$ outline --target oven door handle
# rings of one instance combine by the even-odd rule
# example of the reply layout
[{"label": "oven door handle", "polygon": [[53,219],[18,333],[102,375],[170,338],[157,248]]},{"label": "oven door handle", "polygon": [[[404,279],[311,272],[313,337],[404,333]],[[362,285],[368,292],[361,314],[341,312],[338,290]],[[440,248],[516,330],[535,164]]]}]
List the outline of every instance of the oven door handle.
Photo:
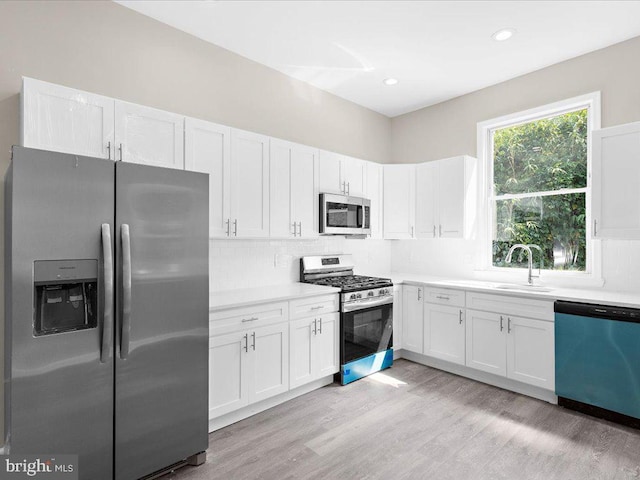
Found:
[{"label": "oven door handle", "polygon": [[393,304],[393,296],[388,296],[386,297],[380,297],[370,300],[351,302],[344,303],[342,307],[342,312],[350,312],[369,308],[384,305]]}]

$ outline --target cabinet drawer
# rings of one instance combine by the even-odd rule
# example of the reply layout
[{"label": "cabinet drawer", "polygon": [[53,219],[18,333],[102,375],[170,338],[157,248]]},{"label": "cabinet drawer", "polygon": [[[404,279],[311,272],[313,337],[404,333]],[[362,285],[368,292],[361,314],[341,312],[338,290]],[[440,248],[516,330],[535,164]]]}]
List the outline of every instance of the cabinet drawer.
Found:
[{"label": "cabinet drawer", "polygon": [[288,302],[275,302],[248,307],[224,310],[213,312],[209,314],[209,335],[211,336],[229,333],[250,328],[255,328],[278,323],[284,321],[288,321]]},{"label": "cabinet drawer", "polygon": [[330,294],[320,296],[304,298],[290,301],[289,303],[290,311],[290,319],[296,319],[306,317],[318,314],[323,314],[338,311],[339,305],[339,298],[338,294]]},{"label": "cabinet drawer", "polygon": [[465,307],[465,293],[463,290],[459,290],[443,288],[425,288],[425,302],[436,304],[456,306],[457,307]]},{"label": "cabinet drawer", "polygon": [[466,292],[466,304],[467,308],[476,310],[494,312],[509,315],[513,315],[549,321],[554,321],[553,300],[546,300],[532,299],[528,297],[507,296],[472,292]]}]

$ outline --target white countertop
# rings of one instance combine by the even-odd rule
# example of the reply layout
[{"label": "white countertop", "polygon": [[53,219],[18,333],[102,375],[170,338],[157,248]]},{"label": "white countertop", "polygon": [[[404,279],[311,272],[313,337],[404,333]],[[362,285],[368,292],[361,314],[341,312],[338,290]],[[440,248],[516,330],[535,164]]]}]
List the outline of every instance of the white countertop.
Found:
[{"label": "white countertop", "polygon": [[339,293],[341,289],[337,288],[303,283],[294,283],[290,284],[267,286],[251,288],[211,292],[209,298],[209,309],[212,311],[278,301],[284,301],[299,298],[309,297],[335,293]]},{"label": "white countertop", "polygon": [[640,308],[640,294],[607,291],[602,289],[576,289],[543,285],[548,291],[543,291],[532,289],[524,284],[518,290],[499,288],[497,287],[506,283],[492,281],[466,280],[415,274],[406,274],[395,272],[390,276],[395,284],[419,285],[449,288],[511,296],[570,301],[601,304],[608,304],[625,307]]}]

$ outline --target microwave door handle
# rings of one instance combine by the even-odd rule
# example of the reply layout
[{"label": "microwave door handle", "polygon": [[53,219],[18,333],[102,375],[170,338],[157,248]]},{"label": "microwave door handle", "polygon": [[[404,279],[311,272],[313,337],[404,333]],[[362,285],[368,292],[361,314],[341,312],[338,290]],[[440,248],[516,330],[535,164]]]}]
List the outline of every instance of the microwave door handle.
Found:
[{"label": "microwave door handle", "polygon": [[126,359],[129,353],[131,320],[131,260],[130,233],[128,224],[122,224],[121,229],[122,255],[122,279],[123,295],[122,320],[120,342],[120,359]]},{"label": "microwave door handle", "polygon": [[112,246],[110,225],[106,223],[101,225],[101,233],[103,256],[103,274],[104,296],[104,305],[103,320],[102,337],[100,359],[101,363],[105,363],[110,360],[113,346],[113,263]]}]

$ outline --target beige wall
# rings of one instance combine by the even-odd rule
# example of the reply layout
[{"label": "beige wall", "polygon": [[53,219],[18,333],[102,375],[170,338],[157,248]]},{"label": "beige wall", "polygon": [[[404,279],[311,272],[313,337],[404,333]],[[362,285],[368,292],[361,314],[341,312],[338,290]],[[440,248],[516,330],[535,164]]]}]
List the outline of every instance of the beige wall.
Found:
[{"label": "beige wall", "polygon": [[[390,119],[218,47],[212,45],[109,1],[1,1],[0,6],[0,100],[15,104],[22,75],[278,137],[378,162],[387,162],[390,157]],[[16,126],[10,124],[0,131],[2,161],[6,161],[6,153],[11,143],[17,143]]]},{"label": "beige wall", "polygon": [[526,75],[417,111],[393,118],[391,122],[392,163],[412,163],[434,160],[464,154],[476,156],[476,127],[478,122],[539,106],[598,90],[602,92],[602,127],[610,126],[640,120],[640,36],[628,41],[548,67]]}]

